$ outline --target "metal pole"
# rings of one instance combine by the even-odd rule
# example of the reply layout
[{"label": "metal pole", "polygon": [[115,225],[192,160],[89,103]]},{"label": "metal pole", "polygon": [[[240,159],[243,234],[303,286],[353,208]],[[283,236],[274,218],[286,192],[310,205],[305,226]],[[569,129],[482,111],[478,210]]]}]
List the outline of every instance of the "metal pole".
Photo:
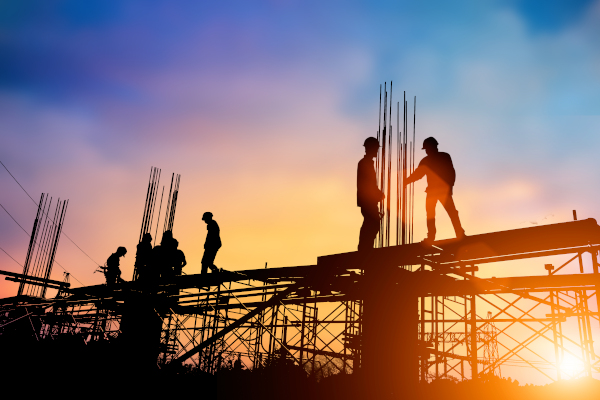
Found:
[{"label": "metal pole", "polygon": [[[477,340],[476,309],[476,295],[474,292],[471,296],[471,319],[470,323],[471,327],[470,337],[471,353],[471,360],[472,380],[478,380],[477,349]],[[470,275],[474,276],[476,271],[472,270]]]}]

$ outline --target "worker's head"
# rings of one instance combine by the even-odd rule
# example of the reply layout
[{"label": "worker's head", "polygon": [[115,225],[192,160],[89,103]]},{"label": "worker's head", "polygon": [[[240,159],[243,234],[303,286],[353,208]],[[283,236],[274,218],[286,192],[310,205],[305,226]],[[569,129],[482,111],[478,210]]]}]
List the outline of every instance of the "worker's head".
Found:
[{"label": "worker's head", "polygon": [[365,152],[367,156],[372,158],[376,156],[380,147],[379,142],[375,137],[368,137],[364,142]]},{"label": "worker's head", "polygon": [[179,242],[175,239],[173,239],[172,244],[174,248],[178,248],[178,246]]},{"label": "worker's head", "polygon": [[424,149],[428,155],[434,153],[438,152],[438,143],[436,139],[432,137],[429,137],[424,140],[422,149]]},{"label": "worker's head", "polygon": [[126,248],[121,246],[122,247],[118,247],[116,254],[120,257],[120,256],[124,256],[127,252]]},{"label": "worker's head", "polygon": [[163,238],[161,239],[167,239],[169,240],[173,238],[173,235],[172,230],[165,230],[163,234]]},{"label": "worker's head", "polygon": [[145,233],[143,237],[142,241],[147,242],[152,242],[152,237],[150,233]]},{"label": "worker's head", "polygon": [[212,220],[213,214],[210,212],[205,212],[202,217],[202,220],[206,222],[207,223]]}]

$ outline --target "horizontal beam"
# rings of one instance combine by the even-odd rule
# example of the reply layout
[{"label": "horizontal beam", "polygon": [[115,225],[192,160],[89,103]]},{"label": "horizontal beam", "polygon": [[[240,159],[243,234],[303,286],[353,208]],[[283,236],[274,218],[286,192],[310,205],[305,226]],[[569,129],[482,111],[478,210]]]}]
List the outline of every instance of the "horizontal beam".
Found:
[{"label": "horizontal beam", "polygon": [[[559,314],[555,314],[556,316],[552,319],[551,314],[546,314],[548,318],[525,318],[483,319],[479,319],[475,321],[479,324],[500,323],[519,323],[542,322],[566,322],[566,316],[570,316],[563,313]],[[471,319],[439,319],[431,320],[423,319],[418,322],[427,324],[428,323],[454,323],[452,324],[461,323],[472,323]]]},{"label": "horizontal beam", "polygon": [[466,361],[472,361],[472,357],[464,356],[438,350],[430,348],[420,347],[419,350],[420,353],[430,354],[435,355],[440,357],[444,357],[458,359]]},{"label": "horizontal beam", "polygon": [[286,344],[286,348],[290,350],[303,351],[308,353],[312,353],[318,355],[322,355],[327,356],[332,358],[349,359],[354,359],[354,355],[345,355],[341,353],[339,353],[328,351],[308,348],[296,346],[291,346]]},{"label": "horizontal beam", "polygon": [[489,262],[503,260],[538,257],[547,252],[569,253],[576,247],[581,251],[587,247],[600,245],[600,227],[594,219],[583,220],[504,231],[468,236],[461,240],[451,239],[434,242],[432,246],[427,246],[422,243],[417,243],[373,249],[367,251],[344,253],[319,257],[317,265],[321,267],[334,267],[352,269],[364,269],[373,266],[389,265],[391,266],[427,264],[426,259],[435,263],[442,263]]},{"label": "horizontal beam", "polygon": [[493,294],[523,292],[530,290],[541,291],[560,291],[566,288],[572,289],[576,287],[579,290],[596,290],[596,286],[600,284],[600,274],[580,274],[531,276],[502,278],[481,278],[461,280],[449,280],[447,276],[438,276],[433,272],[428,271],[419,274],[428,275],[427,279],[423,279],[419,286],[419,296],[451,296],[472,295]]},{"label": "horizontal beam", "polygon": [[27,279],[23,279],[10,277],[6,277],[5,280],[12,281],[20,283],[24,283],[37,286],[43,286],[48,288],[62,290],[68,292],[71,290],[66,286],[59,286],[52,284],[43,283],[43,282],[34,281]]},{"label": "horizontal beam", "polygon": [[[10,272],[8,271],[0,270],[0,275],[5,275],[14,278],[21,279],[25,279],[27,283],[35,284],[28,281],[33,281],[40,282],[44,284],[50,284],[59,286],[64,287],[70,287],[70,283],[59,281],[54,280],[35,277],[27,275]],[[12,280],[11,278],[6,280]]]}]

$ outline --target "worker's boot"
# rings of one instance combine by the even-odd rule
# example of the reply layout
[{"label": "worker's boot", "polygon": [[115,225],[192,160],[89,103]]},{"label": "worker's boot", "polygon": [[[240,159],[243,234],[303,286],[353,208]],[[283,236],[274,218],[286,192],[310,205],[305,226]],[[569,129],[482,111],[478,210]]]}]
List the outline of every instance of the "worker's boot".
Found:
[{"label": "worker's boot", "polygon": [[424,246],[431,247],[433,244],[435,240],[434,238],[426,237],[427,238],[423,239],[422,243]]},{"label": "worker's boot", "polygon": [[465,231],[462,227],[462,226],[458,217],[458,213],[456,213],[456,216],[452,218],[451,219],[456,236],[457,239],[460,240],[464,239],[465,235]]},{"label": "worker's boot", "polygon": [[436,232],[435,219],[427,219],[427,227],[428,231],[427,236],[423,241],[423,243],[428,245],[432,245],[435,240]]}]

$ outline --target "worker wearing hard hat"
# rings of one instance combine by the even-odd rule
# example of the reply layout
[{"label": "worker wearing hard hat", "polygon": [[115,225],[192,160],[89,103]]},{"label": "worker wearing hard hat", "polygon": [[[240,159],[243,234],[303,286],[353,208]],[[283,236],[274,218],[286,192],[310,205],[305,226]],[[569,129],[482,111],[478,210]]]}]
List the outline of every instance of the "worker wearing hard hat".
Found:
[{"label": "worker wearing hard hat", "polygon": [[101,266],[100,269],[104,273],[106,280],[106,285],[112,288],[118,283],[124,282],[121,278],[121,271],[119,267],[120,263],[120,257],[124,257],[127,252],[126,248],[121,246],[117,250],[116,252],[111,254],[107,260],[105,266]]},{"label": "worker wearing hard hat", "polygon": [[436,231],[435,220],[435,208],[438,201],[442,204],[449,216],[458,239],[462,239],[465,235],[465,231],[462,227],[454,202],[452,195],[452,191],[455,181],[456,175],[450,155],[444,152],[439,152],[437,139],[429,137],[423,141],[423,148],[428,155],[422,159],[417,169],[405,180],[404,184],[407,185],[422,178],[426,174],[428,185],[426,192],[426,213],[428,234],[424,242],[431,243],[435,240]]},{"label": "worker wearing hard hat", "polygon": [[357,204],[361,209],[364,220],[360,232],[358,249],[359,251],[373,248],[375,238],[379,232],[381,216],[378,205],[385,196],[382,191],[378,188],[373,159],[377,156],[379,149],[379,141],[373,137],[369,137],[364,141],[365,155],[358,163],[357,178]]},{"label": "worker wearing hard hat", "polygon": [[214,264],[214,260],[219,249],[221,248],[222,244],[220,237],[220,229],[217,223],[213,218],[213,214],[210,212],[205,212],[202,217],[202,219],[207,225],[207,234],[204,246],[204,254],[201,261],[202,267],[201,274],[206,274],[209,267],[213,273],[219,272],[219,269]]}]

